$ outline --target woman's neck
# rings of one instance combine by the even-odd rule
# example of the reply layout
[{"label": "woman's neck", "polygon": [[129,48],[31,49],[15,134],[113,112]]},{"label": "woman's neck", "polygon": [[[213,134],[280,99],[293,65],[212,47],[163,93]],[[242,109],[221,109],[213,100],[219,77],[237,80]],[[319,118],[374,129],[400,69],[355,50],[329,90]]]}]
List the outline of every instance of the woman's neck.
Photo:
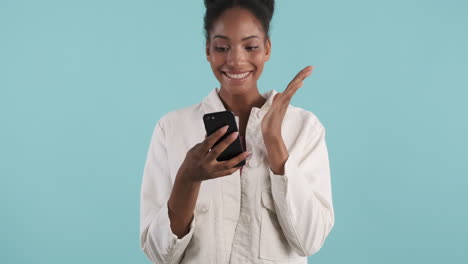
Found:
[{"label": "woman's neck", "polygon": [[[266,100],[258,91],[257,89],[252,89],[250,93],[246,93],[238,95],[233,95],[229,93],[226,89],[220,89],[219,95],[224,106],[228,110],[233,112],[235,116],[239,116],[239,133],[241,136],[245,136],[246,129],[248,121],[252,107],[256,107],[260,108],[265,104]],[[244,147],[245,145],[245,138],[243,138]]]},{"label": "woman's neck", "polygon": [[251,89],[248,93],[236,94],[231,94],[227,89],[221,88],[219,94],[219,96],[224,106],[227,110],[232,111],[235,115],[240,117],[244,117],[249,115],[252,107],[256,107],[261,108],[266,101],[266,99],[259,93],[258,89]]}]

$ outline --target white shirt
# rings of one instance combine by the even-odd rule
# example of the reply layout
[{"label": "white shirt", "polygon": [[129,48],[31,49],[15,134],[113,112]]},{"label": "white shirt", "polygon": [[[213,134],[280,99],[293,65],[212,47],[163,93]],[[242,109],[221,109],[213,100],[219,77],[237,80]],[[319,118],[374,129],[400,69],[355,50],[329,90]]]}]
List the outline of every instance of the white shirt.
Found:
[{"label": "white shirt", "polygon": [[[238,170],[231,175],[202,182],[189,233],[180,239],[171,231],[167,205],[176,174],[184,159],[188,150],[205,139],[205,131],[202,116],[207,113],[226,110],[218,94],[219,88],[214,88],[202,102],[195,105],[167,113],[156,123],[147,155],[141,189],[140,226],[140,247],[153,263],[161,264],[166,263],[278,263],[283,260],[292,263],[307,263],[307,257],[319,251],[334,224],[334,216],[328,155],[325,139],[325,129],[316,116],[312,113],[303,109],[289,105],[282,124],[282,136],[289,154],[284,170],[284,175],[276,175],[270,168],[267,154],[261,131],[261,121],[271,104],[276,91],[271,90],[261,95],[268,101],[260,108],[252,107],[246,130],[246,150],[251,151],[252,155],[242,170]],[[236,115],[236,121],[239,128],[239,119]]]}]

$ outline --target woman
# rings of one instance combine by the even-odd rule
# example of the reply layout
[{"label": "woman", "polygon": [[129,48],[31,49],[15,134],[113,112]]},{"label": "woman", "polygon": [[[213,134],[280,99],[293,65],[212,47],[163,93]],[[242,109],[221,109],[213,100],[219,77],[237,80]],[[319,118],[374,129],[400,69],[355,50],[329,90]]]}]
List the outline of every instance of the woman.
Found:
[{"label": "woman", "polygon": [[[225,0],[211,1],[205,0],[206,12],[204,21],[206,37],[206,56],[221,87],[213,89],[201,103],[171,112],[162,117],[156,124],[149,149],[143,177],[141,195],[141,223],[140,228],[141,248],[150,260],[156,263],[276,263],[282,261],[293,263],[307,263],[307,257],[320,249],[334,224],[329,167],[324,128],[315,115],[305,110],[288,104],[292,97],[312,70],[310,66],[299,72],[282,93],[271,90],[263,94],[259,93],[257,83],[265,63],[270,58],[271,44],[269,36],[269,25],[274,11],[274,1],[260,0]],[[202,118],[203,114],[228,110],[234,113],[239,130],[238,134],[234,132],[214,147],[214,143],[226,133],[226,126],[206,137]],[[218,162],[215,158],[239,136],[246,151],[228,161]],[[247,163],[241,168],[233,166],[245,159]]]}]

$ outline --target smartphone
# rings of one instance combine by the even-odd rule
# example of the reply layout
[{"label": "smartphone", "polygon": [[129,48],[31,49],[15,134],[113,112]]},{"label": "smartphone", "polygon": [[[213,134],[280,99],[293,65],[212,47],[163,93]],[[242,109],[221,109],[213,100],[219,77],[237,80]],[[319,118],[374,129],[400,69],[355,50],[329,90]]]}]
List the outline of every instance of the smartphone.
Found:
[{"label": "smartphone", "polygon": [[[208,113],[203,116],[203,119],[207,135],[208,136],[220,128],[226,125],[229,125],[227,132],[213,145],[215,146],[223,140],[233,132],[238,131],[238,130],[234,115],[231,111],[223,111],[219,112]],[[239,135],[235,141],[230,144],[217,158],[217,161],[222,161],[229,160],[234,157],[244,152]],[[233,167],[237,167],[245,165],[245,159]]]}]

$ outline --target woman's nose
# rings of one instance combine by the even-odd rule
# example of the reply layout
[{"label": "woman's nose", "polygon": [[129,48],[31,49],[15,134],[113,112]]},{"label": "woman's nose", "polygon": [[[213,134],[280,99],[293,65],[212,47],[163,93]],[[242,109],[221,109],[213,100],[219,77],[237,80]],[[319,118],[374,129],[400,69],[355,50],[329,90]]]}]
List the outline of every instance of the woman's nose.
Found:
[{"label": "woman's nose", "polygon": [[243,52],[238,49],[232,49],[230,50],[229,50],[227,58],[227,64],[231,66],[235,66],[243,64],[244,59],[245,60]]}]

